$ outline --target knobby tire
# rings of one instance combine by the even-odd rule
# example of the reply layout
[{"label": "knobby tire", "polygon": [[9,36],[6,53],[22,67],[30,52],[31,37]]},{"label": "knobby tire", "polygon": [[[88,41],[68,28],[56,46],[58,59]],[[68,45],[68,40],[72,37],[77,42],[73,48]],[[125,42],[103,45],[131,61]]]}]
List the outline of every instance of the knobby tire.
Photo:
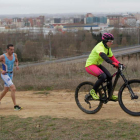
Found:
[{"label": "knobby tire", "polygon": [[[83,82],[81,83],[77,86],[77,87],[75,91],[75,100],[78,107],[84,112],[88,114],[94,114],[96,113],[102,108],[103,102],[102,102],[99,100],[93,100],[93,99],[89,101],[91,105],[91,108],[89,108],[89,104],[86,103],[84,99],[86,98],[84,97],[88,94],[89,96],[89,91],[93,88],[94,84],[91,82]],[[99,93],[96,94],[100,97],[101,95],[100,91]]]}]

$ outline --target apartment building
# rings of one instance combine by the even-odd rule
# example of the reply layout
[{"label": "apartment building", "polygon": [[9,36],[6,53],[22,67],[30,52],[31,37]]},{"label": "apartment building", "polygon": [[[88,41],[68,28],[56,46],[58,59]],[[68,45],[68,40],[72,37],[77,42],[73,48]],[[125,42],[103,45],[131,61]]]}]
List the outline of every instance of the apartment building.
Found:
[{"label": "apartment building", "polygon": [[13,24],[15,24],[15,27],[18,28],[24,27],[24,25],[21,18],[13,18]]},{"label": "apartment building", "polygon": [[88,13],[87,12],[86,17],[93,17],[93,14],[92,13]]},{"label": "apartment building", "polygon": [[125,17],[123,18],[124,22],[124,25],[132,26],[135,27],[136,25],[136,18],[134,17]]},{"label": "apartment building", "polygon": [[122,19],[122,15],[107,15],[107,23],[110,27],[115,26],[119,26],[121,23]]},{"label": "apartment building", "polygon": [[107,23],[107,17],[102,17],[104,16],[100,17],[95,16],[93,17],[87,17],[84,19],[84,23],[87,24],[97,24],[95,25],[100,24],[102,23],[105,24]]},{"label": "apartment building", "polygon": [[114,26],[118,27],[123,26],[121,27],[126,26],[136,26],[136,21],[137,21],[135,17],[133,15],[125,14],[123,15],[108,15],[107,18],[107,24],[111,27],[116,27]]}]

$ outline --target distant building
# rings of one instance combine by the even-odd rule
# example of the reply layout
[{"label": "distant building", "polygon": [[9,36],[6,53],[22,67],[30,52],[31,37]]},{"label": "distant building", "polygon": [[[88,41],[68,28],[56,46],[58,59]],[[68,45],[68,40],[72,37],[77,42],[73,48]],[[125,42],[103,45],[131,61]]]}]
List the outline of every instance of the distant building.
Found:
[{"label": "distant building", "polygon": [[136,13],[135,15],[134,13],[134,17],[138,20],[140,20],[140,13]]},{"label": "distant building", "polygon": [[61,18],[54,18],[54,23],[61,23]]},{"label": "distant building", "polygon": [[131,14],[124,14],[122,15],[108,15],[107,18],[107,24],[111,27],[116,27],[114,26],[118,27],[123,26],[121,27],[125,26],[128,27],[126,26],[130,27],[128,26],[135,27],[136,25],[136,18]]},{"label": "distant building", "polygon": [[13,18],[13,22],[16,23],[17,22],[21,22],[21,18]]},{"label": "distant building", "polygon": [[95,16],[91,17],[85,17],[84,19],[84,23],[87,24],[95,24],[93,25],[100,24],[106,24],[107,22],[107,17],[100,17]]},{"label": "distant building", "polygon": [[86,17],[93,17],[93,14],[92,13],[88,13],[87,12]]},{"label": "distant building", "polygon": [[119,26],[121,24],[122,16],[123,15],[108,15],[107,18],[107,23],[110,27],[113,26]]},{"label": "distant building", "polygon": [[73,18],[69,18],[68,21],[68,23],[74,23]]},{"label": "distant building", "polygon": [[45,20],[44,16],[40,16],[36,18],[36,26],[39,27],[43,27],[45,23],[44,24]]},{"label": "distant building", "polygon": [[29,18],[28,21],[30,24],[28,24],[32,27],[35,27],[36,25],[36,19],[34,18]]},{"label": "distant building", "polygon": [[0,28],[2,25],[2,21],[0,19]]},{"label": "distant building", "polygon": [[13,24],[15,24],[16,28],[20,28],[24,26],[24,25],[21,18],[13,18]]},{"label": "distant building", "polygon": [[93,23],[100,23],[100,17],[93,17]]},{"label": "distant building", "polygon": [[93,22],[93,17],[87,17],[86,20],[86,24],[92,24]]},{"label": "distant building", "polygon": [[11,19],[6,18],[1,21],[1,25],[6,27],[7,26],[11,26],[9,25],[14,24],[12,22],[14,21]]},{"label": "distant building", "polygon": [[23,21],[24,26],[26,27],[30,27],[31,25],[30,20],[29,22],[28,18],[24,18]]},{"label": "distant building", "polygon": [[39,16],[38,19],[40,19],[40,23],[41,27],[45,24],[45,17],[43,16]]},{"label": "distant building", "polygon": [[73,21],[73,23],[80,23],[81,22],[81,18],[74,18]]},{"label": "distant building", "polygon": [[136,23],[136,27],[140,27],[140,20],[137,20]]},{"label": "distant building", "polygon": [[135,27],[136,25],[136,18],[134,17],[125,17],[123,18],[124,24],[125,25],[131,26]]},{"label": "distant building", "polygon": [[107,22],[107,17],[100,17],[100,23],[106,24]]}]

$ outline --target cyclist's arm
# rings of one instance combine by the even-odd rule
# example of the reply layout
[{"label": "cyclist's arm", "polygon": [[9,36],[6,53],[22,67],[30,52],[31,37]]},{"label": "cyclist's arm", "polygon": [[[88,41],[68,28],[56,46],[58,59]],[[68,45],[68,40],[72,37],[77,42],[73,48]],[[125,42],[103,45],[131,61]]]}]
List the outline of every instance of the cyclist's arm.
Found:
[{"label": "cyclist's arm", "polygon": [[114,55],[113,56],[108,58],[111,60],[112,60],[112,61],[117,63],[120,64],[120,62],[116,59]]},{"label": "cyclist's arm", "polygon": [[100,52],[99,55],[108,63],[112,65],[113,61],[112,60],[108,58],[106,54],[102,52]]}]

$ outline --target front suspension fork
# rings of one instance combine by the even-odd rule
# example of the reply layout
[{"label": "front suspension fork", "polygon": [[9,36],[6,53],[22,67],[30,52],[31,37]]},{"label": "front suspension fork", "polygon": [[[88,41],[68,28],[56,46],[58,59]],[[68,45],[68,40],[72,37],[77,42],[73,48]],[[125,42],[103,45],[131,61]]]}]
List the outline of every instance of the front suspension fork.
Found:
[{"label": "front suspension fork", "polygon": [[131,95],[131,99],[138,99],[138,96],[134,94],[133,90],[132,89],[128,83],[128,82],[123,74],[121,72],[121,75],[126,85],[126,86],[128,89]]},{"label": "front suspension fork", "polygon": [[138,99],[138,96],[134,94],[134,93],[129,84],[127,82],[126,86],[128,89],[131,95],[131,99]]}]

